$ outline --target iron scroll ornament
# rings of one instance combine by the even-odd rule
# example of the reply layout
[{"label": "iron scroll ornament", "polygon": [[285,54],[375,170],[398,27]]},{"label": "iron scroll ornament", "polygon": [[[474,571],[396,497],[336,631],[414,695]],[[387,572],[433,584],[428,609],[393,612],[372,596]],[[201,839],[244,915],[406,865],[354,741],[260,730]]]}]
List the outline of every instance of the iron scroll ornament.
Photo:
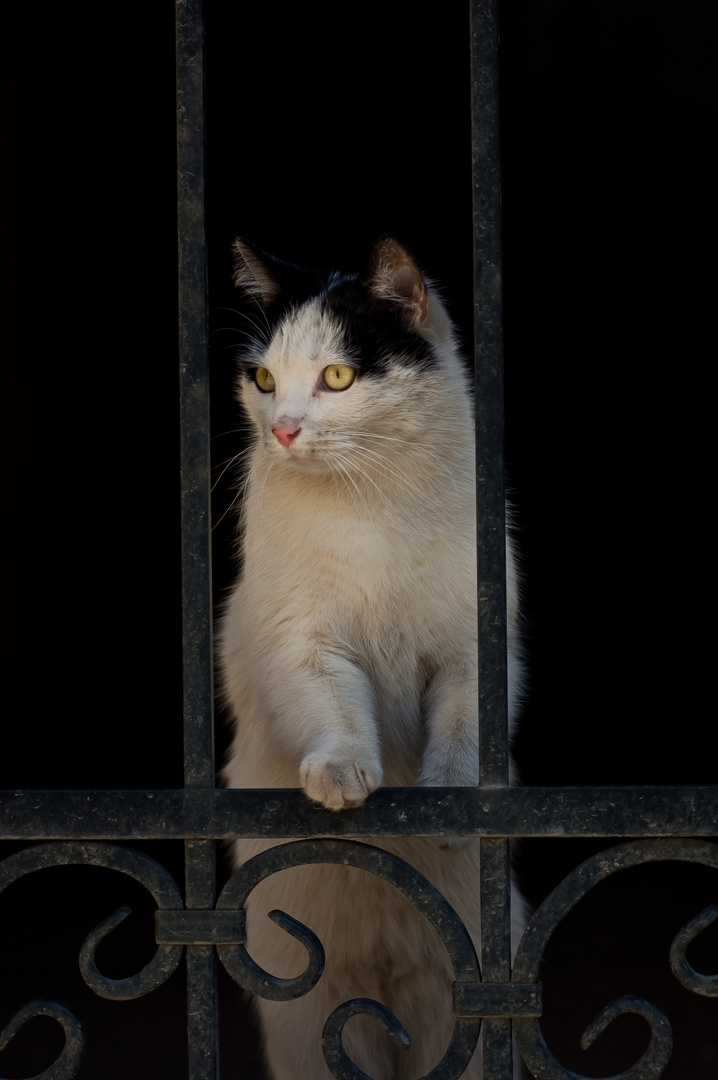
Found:
[{"label": "iron scroll ornament", "polygon": [[[141,853],[111,844],[95,842],[58,842],[36,845],[13,854],[0,863],[0,892],[19,879],[37,870],[65,865],[93,865],[119,871],[139,881],[152,895],[160,910],[182,908],[181,893],[173,879],[158,863]],[[130,913],[130,908],[121,908],[96,928],[87,938],[81,947],[79,961],[84,980],[98,995],[115,1000],[126,1000],[147,994],[165,982],[180,964],[182,950],[161,944],[151,959],[138,974],[119,980],[109,979],[100,973],[95,963],[95,951],[100,942]],[[75,1077],[84,1057],[86,1042],[83,1026],[67,1007],[59,1003],[39,1000],[26,1005],[15,1014],[0,1033],[1,1051],[27,1021],[38,1016],[50,1016],[62,1026],[65,1036],[65,1045],[53,1065],[29,1080],[70,1080]]]},{"label": "iron scroll ornament", "polygon": [[[247,952],[243,906],[251,892],[261,880],[287,867],[316,863],[334,863],[357,867],[385,878],[407,896],[441,934],[455,972],[454,997],[455,1028],[444,1059],[423,1080],[456,1080],[464,1072],[477,1046],[482,1016],[540,1015],[535,986],[481,984],[477,955],[467,930],[445,898],[417,871],[395,855],[363,843],[332,839],[299,841],[275,847],[252,858],[235,872],[222,890],[215,910],[199,911],[183,909],[180,891],[171,876],[154,860],[133,850],[101,842],[55,842],[23,850],[0,863],[0,893],[16,880],[39,869],[65,865],[93,865],[120,871],[138,880],[155,898],[157,952],[137,975],[113,981],[100,973],[95,962],[96,947],[130,912],[122,907],[89,934],[80,950],[80,967],[86,982],[98,995],[115,1000],[139,997],[157,988],[176,971],[184,946],[214,944],[225,967],[238,984],[261,996],[284,1000],[306,994],[321,976],[324,963],[324,948],[313,933],[286,913],[271,913],[276,922],[305,945],[309,957],[306,971],[295,979],[281,980],[260,969]],[[66,1040],[62,1053],[49,1068],[31,1080],[72,1080],[84,1058],[85,1040],[82,1025],[64,1005],[39,1000],[23,1007],[9,1022],[0,1036],[0,1050],[29,1019],[41,1015],[53,1016],[64,1029]],[[341,1044],[344,1024],[356,1012],[374,1015],[405,1047],[411,1040],[394,1015],[379,1002],[357,998],[338,1007],[327,1020],[324,1031],[324,1054],[331,1072],[339,1080],[372,1080],[352,1063]]]},{"label": "iron scroll ornament", "polygon": [[[455,1032],[446,1055],[435,1069],[419,1080],[453,1080],[462,1075],[477,1043],[481,1017],[511,1017],[520,1055],[537,1080],[588,1080],[560,1065],[544,1041],[538,1020],[541,1014],[539,967],[549,939],[560,922],[598,882],[623,869],[656,861],[685,861],[718,869],[718,844],[682,839],[636,840],[601,852],[581,865],[562,882],[532,916],[517,950],[510,984],[481,985],[478,961],[467,931],[444,898],[417,871],[386,851],[342,840],[302,841],[273,848],[245,864],[226,885],[217,907],[244,904],[253,888],[272,873],[300,863],[339,862],[379,874],[404,892],[437,929],[449,953],[457,977],[454,987]],[[310,957],[306,971],[294,980],[277,980],[256,966],[244,948],[218,948],[225,967],[238,983],[259,996],[280,1000],[306,993],[322,974],[323,948],[311,932],[282,912],[271,912],[270,917],[304,944]],[[673,1052],[670,1022],[654,1004],[629,994],[608,1004],[585,1030],[581,1043],[586,1050],[619,1014],[632,1013],[643,1016],[652,1031],[648,1049],[635,1065],[611,1080],[659,1080]],[[373,1013],[404,1046],[410,1041],[395,1016],[376,1002],[361,999],[342,1004],[327,1020],[324,1031],[324,1054],[329,1068],[336,1080],[372,1080],[347,1057],[341,1042],[342,1025],[356,1012]],[[718,997],[718,977],[696,973],[686,958],[687,945],[718,917],[718,905],[712,905],[693,919],[675,937],[670,950],[671,971],[685,988],[705,996]]]},{"label": "iron scroll ornament", "polygon": [[[512,981],[529,982],[537,979],[541,961],[549,939],[561,921],[594,886],[618,871],[651,862],[670,861],[690,862],[718,869],[718,845],[699,840],[679,839],[645,839],[632,841],[598,853],[569,874],[534,913],[521,940],[515,957],[512,975]],[[639,1061],[627,1070],[608,1080],[658,1080],[663,1074],[671,1055],[673,1043],[670,1023],[661,1010],[644,999],[627,995],[608,1004],[588,1026],[581,1039],[582,1049],[587,1049],[615,1018],[628,1012],[643,1016],[652,1031],[649,1046]],[[588,1080],[560,1065],[546,1043],[537,1018],[517,1019],[513,1026],[514,1035],[523,1060],[536,1080]],[[713,905],[694,918],[675,936],[670,951],[670,961],[673,974],[686,989],[705,996],[718,997],[718,976],[702,975],[693,969],[686,957],[686,946],[704,929],[718,918],[718,905]]]},{"label": "iron scroll ornament", "polygon": [[[281,870],[300,865],[326,863],[356,867],[382,877],[402,892],[437,930],[447,950],[454,972],[454,1029],[448,1049],[440,1062],[420,1080],[457,1080],[466,1070],[477,1045],[482,1016],[539,1016],[541,1010],[537,987],[514,984],[482,984],[477,954],[469,934],[456,912],[430,882],[402,859],[382,849],[354,841],[325,839],[299,841],[273,847],[247,861],[237,870],[221,892],[216,908],[234,910],[244,906],[252,890],[264,879]],[[312,932],[283,912],[273,911],[270,917],[305,946],[308,954],[308,968],[293,980],[278,979],[255,964],[244,946],[217,946],[223,965],[236,982],[250,992],[272,1000],[286,1000],[307,993],[320,977],[324,963],[324,948]],[[383,1004],[361,997],[338,1006],[326,1021],[323,1034],[323,1053],[329,1069],[336,1080],[372,1080],[349,1059],[341,1039],[344,1025],[357,1012],[375,1016],[402,1047],[410,1046],[410,1037],[395,1016]]]},{"label": "iron scroll ornament", "polygon": [[[446,900],[412,867],[386,851],[357,842],[338,840],[300,841],[277,846],[252,858],[234,873],[220,895],[216,910],[188,911],[183,908],[180,892],[172,877],[155,861],[135,851],[104,843],[61,842],[40,845],[17,853],[0,864],[0,890],[34,870],[61,865],[98,865],[130,875],[146,887],[156,901],[157,952],[138,974],[122,980],[109,980],[98,971],[94,958],[98,943],[130,913],[123,907],[89,934],[80,951],[80,966],[86,982],[101,996],[116,1000],[138,997],[160,986],[177,969],[184,945],[215,944],[224,967],[240,985],[261,996],[281,1000],[306,994],[321,976],[325,953],[316,936],[286,913],[271,913],[276,922],[305,945],[309,957],[306,971],[295,979],[281,980],[262,970],[247,952],[243,906],[252,890],[265,878],[286,867],[325,862],[355,866],[386,878],[409,898],[440,933],[454,966],[455,1031],[445,1057],[423,1080],[455,1080],[464,1072],[477,1044],[482,1016],[514,1018],[514,1033],[522,1056],[537,1080],[586,1080],[561,1066],[546,1045],[538,1021],[541,1011],[538,971],[547,943],[559,923],[593,886],[619,870],[654,861],[687,861],[718,869],[718,845],[696,840],[637,840],[600,853],[569,874],[534,914],[517,949],[511,984],[482,985],[476,952],[465,928]],[[636,997],[623,997],[607,1006],[585,1031],[581,1044],[587,1048],[617,1015],[630,1012],[644,1016],[651,1029],[651,1042],[641,1060],[614,1080],[659,1080],[671,1055],[672,1041],[669,1022],[656,1006]],[[82,1025],[63,1005],[37,1000],[17,1012],[0,1035],[0,1050],[30,1017],[49,1014],[64,1028],[66,1043],[56,1062],[32,1080],[70,1080],[81,1066],[85,1043]],[[342,1045],[343,1025],[357,1011],[373,1015],[405,1046],[410,1039],[396,1018],[378,1002],[357,998],[338,1007],[324,1025],[324,1051],[329,1069],[337,1080],[371,1080],[350,1061]],[[718,917],[718,904],[692,919],[676,936],[670,949],[671,970],[686,989],[710,997],[718,997],[718,976],[699,975],[686,960],[687,944]]]}]

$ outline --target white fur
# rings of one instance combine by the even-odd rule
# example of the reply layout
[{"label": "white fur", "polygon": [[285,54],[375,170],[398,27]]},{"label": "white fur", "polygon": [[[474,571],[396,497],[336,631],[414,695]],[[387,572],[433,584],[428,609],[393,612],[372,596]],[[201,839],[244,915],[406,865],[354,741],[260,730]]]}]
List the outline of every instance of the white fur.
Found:
[{"label": "white fur", "polygon": [[[243,506],[242,576],[227,605],[220,632],[224,691],[238,726],[223,781],[231,787],[300,787],[313,799],[332,809],[358,805],[378,786],[469,786],[478,783],[477,651],[474,444],[471,402],[448,319],[437,296],[429,289],[416,325],[440,357],[435,368],[420,371],[397,362],[380,378],[358,377],[348,390],[333,393],[322,386],[321,372],[331,363],[352,363],[342,352],[341,336],[313,300],[281,324],[258,363],[272,371],[277,391],[268,395],[244,379],[240,396],[256,430]],[[332,1009],[352,997],[367,996],[385,1002],[409,1031],[413,1046],[405,1052],[389,1040],[376,1020],[355,1016],[344,1031],[351,1058],[375,1080],[413,1080],[434,1068],[448,1047],[452,1026],[449,960],[433,929],[394,888],[371,874],[344,867],[318,866],[287,870],[265,881],[250,897],[248,951],[262,966],[279,976],[297,975],[306,965],[304,950],[264,915],[277,906],[313,929],[325,946],[328,966],[316,987],[306,997],[287,1003],[258,1002],[273,1080],[331,1080],[320,1049],[321,1028]],[[435,839],[371,840],[404,858],[430,879],[456,909],[479,946],[478,840],[443,847]],[[510,700],[515,712],[518,679],[516,574],[509,550]],[[275,842],[237,840],[236,857],[239,863]],[[285,424],[302,429],[288,448],[280,444],[270,429]],[[478,1054],[464,1076],[478,1080],[482,1072]]]}]

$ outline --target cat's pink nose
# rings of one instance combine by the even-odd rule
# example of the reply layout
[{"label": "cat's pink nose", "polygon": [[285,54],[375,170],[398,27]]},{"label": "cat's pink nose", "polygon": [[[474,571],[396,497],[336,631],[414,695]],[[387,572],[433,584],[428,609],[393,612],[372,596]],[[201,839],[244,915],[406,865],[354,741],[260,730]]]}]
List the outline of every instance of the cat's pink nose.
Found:
[{"label": "cat's pink nose", "polygon": [[301,428],[298,426],[280,426],[272,428],[272,432],[283,446],[288,447],[300,432]]}]

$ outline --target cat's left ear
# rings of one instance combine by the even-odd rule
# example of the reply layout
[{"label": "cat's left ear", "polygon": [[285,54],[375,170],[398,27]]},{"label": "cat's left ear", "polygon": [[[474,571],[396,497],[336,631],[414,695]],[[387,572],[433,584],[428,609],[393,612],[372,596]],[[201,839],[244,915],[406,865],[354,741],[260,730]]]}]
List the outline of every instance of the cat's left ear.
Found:
[{"label": "cat's left ear", "polygon": [[281,286],[275,276],[271,267],[271,257],[252,247],[245,239],[238,237],[233,244],[234,266],[234,283],[263,306],[269,306],[278,296],[281,291]]},{"label": "cat's left ear", "polygon": [[370,255],[369,272],[367,283],[370,292],[378,298],[390,301],[400,307],[407,323],[414,328],[418,328],[426,322],[429,312],[429,294],[421,273],[411,256],[399,242],[391,238],[384,238],[376,243]]}]

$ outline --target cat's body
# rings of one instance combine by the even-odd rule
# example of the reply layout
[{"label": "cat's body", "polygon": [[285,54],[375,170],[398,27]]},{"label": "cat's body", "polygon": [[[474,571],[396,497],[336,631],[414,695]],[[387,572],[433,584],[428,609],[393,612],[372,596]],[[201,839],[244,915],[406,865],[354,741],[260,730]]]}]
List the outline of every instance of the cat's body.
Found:
[{"label": "cat's body", "polygon": [[[267,259],[238,243],[238,282],[266,308],[265,331],[244,360],[240,396],[256,431],[243,505],[242,576],[226,608],[221,634],[224,692],[238,725],[224,780],[231,787],[303,787],[310,797],[333,809],[360,804],[377,786],[466,786],[478,783],[477,661],[474,441],[471,402],[448,316],[401,245],[386,240],[375,247],[365,280],[336,275],[321,280]],[[251,895],[247,949],[260,964],[277,976],[296,976],[306,965],[305,950],[264,915],[277,907],[313,929],[325,946],[327,967],[314,990],[288,1004],[258,1001],[272,1080],[330,1080],[319,1043],[325,1019],[340,1003],[359,996],[380,1000],[394,1012],[414,1040],[407,1052],[391,1041],[376,1020],[356,1016],[343,1033],[348,1054],[374,1080],[408,1080],[424,1075],[442,1059],[453,1030],[450,962],[431,927],[391,885],[366,872],[345,867],[315,866],[287,870],[268,879]],[[453,905],[479,946],[478,840],[443,847],[437,839],[371,840],[402,857],[423,873]],[[510,697],[515,702],[520,673],[516,638],[517,598],[513,558],[508,551]],[[272,842],[239,839],[235,854],[241,863]],[[478,1054],[465,1076],[480,1077]]]}]

